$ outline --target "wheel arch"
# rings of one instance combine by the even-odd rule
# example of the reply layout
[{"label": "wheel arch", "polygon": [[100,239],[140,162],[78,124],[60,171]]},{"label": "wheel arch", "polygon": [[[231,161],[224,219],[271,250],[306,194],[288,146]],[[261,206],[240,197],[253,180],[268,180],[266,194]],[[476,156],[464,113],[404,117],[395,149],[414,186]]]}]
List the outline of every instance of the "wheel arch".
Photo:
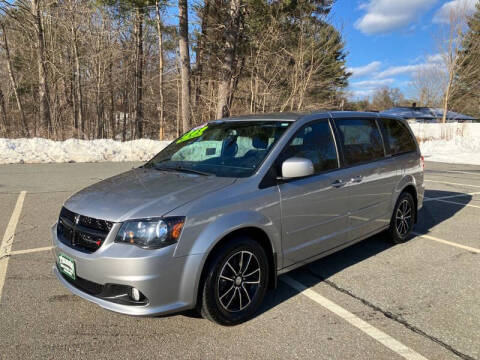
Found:
[{"label": "wheel arch", "polygon": [[196,300],[197,307],[201,302],[201,290],[207,274],[207,269],[210,262],[229,240],[238,236],[247,236],[256,241],[261,245],[265,252],[268,260],[268,266],[270,271],[269,284],[269,288],[275,288],[277,285],[277,254],[274,249],[272,242],[267,233],[261,228],[254,226],[245,226],[233,230],[225,235],[218,241],[215,244],[210,250],[203,264],[198,284]]}]

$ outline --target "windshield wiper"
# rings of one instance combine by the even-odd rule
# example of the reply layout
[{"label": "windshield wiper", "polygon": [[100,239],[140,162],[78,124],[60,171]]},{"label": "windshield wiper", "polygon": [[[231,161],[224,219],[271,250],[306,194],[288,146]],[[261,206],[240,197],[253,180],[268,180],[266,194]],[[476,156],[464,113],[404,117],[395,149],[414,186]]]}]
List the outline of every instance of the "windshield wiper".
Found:
[{"label": "windshield wiper", "polygon": [[186,168],[181,166],[169,167],[165,167],[155,166],[155,169],[159,170],[170,171],[184,172],[188,173],[192,173],[204,176],[210,176],[213,174],[205,172],[204,172],[197,170]]}]

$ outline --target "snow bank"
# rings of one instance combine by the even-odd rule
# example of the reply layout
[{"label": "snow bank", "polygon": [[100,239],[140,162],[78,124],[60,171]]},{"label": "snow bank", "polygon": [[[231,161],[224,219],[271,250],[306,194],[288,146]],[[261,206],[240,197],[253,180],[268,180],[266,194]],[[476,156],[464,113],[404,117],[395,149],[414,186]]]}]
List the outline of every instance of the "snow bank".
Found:
[{"label": "snow bank", "polygon": [[167,141],[158,141],[143,139],[125,142],[116,141],[108,139],[92,140],[83,140],[71,139],[64,141],[54,141],[41,138],[25,139],[10,139],[0,138],[0,164],[17,163],[40,163],[63,162],[92,162],[113,161],[117,162],[126,161],[144,161],[148,160],[170,143]]},{"label": "snow bank", "polygon": [[422,154],[427,161],[480,165],[480,123],[458,123],[436,124],[425,124],[415,123],[410,126],[420,144]]},{"label": "snow bank", "polygon": [[480,165],[480,138],[475,139],[466,139],[444,140],[433,140],[425,141],[420,143],[421,152],[426,161],[442,162],[449,163],[465,164]]},{"label": "snow bank", "polygon": [[[0,138],[0,164],[17,163],[81,162],[124,161],[145,161],[151,158],[167,145],[170,141],[159,141],[144,139],[125,142],[104,139],[91,141],[71,139],[64,141],[53,141],[40,138],[26,139],[6,139]],[[431,161],[480,165],[480,123],[465,124],[411,124],[411,128],[419,141],[422,153],[427,161]]]}]

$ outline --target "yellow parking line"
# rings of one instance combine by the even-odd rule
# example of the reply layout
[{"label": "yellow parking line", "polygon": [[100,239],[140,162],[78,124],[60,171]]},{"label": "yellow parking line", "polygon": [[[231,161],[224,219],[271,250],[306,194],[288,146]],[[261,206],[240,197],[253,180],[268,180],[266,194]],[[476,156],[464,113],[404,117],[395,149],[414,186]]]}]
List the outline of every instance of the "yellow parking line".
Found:
[{"label": "yellow parking line", "polygon": [[284,276],[280,279],[288,285],[335,314],[385,346],[394,352],[406,359],[413,360],[426,360],[426,358],[392,337],[371,325],[347,310],[297,281],[288,276]]},{"label": "yellow parking line", "polygon": [[12,255],[17,255],[30,253],[46,251],[53,249],[52,245],[47,247],[43,247],[31,249],[22,250],[12,251],[8,254],[11,256]]},{"label": "yellow parking line", "polygon": [[467,246],[453,242],[434,237],[429,235],[422,234],[415,232],[411,232],[416,236],[418,236],[426,239],[431,240],[445,244],[459,248],[472,252],[476,253],[480,253],[480,249],[475,248]]},{"label": "yellow parking line", "polygon": [[26,191],[22,191],[18,196],[17,201],[3,237],[2,242],[0,246],[0,301],[1,303],[2,293],[7,271],[9,257],[3,255],[9,255],[10,253],[13,242],[16,227],[19,220],[24,201],[26,195]]}]

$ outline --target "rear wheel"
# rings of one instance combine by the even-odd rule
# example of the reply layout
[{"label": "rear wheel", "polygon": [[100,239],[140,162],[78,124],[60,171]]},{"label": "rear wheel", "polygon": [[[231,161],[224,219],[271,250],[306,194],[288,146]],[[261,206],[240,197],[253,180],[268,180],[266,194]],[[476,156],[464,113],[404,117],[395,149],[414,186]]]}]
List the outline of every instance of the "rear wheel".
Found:
[{"label": "rear wheel", "polygon": [[209,263],[202,291],[201,313],[203,317],[222,325],[235,325],[245,321],[253,316],[263,301],[266,292],[268,281],[268,261],[264,250],[259,243],[248,237],[237,237],[230,240],[227,245],[220,249]]},{"label": "rear wheel", "polygon": [[392,217],[390,225],[389,232],[391,238],[394,243],[401,243],[406,242],[410,234],[413,229],[415,216],[415,204],[412,195],[407,192],[402,193],[397,201]]}]

